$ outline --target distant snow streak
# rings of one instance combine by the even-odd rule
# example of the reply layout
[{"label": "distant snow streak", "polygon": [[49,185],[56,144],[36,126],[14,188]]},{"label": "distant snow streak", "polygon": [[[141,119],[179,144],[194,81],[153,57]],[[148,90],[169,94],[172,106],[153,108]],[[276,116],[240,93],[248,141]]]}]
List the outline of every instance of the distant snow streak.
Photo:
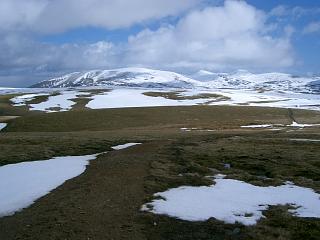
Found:
[{"label": "distant snow streak", "polygon": [[120,150],[128,148],[133,146],[143,144],[141,143],[127,143],[125,144],[119,145],[111,147],[113,150]]}]

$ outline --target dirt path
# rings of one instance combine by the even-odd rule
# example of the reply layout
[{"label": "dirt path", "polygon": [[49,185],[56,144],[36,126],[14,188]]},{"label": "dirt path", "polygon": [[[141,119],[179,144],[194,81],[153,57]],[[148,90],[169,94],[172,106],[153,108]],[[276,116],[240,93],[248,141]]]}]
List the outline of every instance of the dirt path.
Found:
[{"label": "dirt path", "polygon": [[25,239],[75,239],[79,240],[84,239],[137,239],[141,240],[145,239],[142,228],[139,224],[138,218],[140,215],[139,209],[146,197],[143,186],[144,179],[148,174],[149,164],[154,158],[155,153],[159,147],[159,143],[148,143],[119,151],[115,151],[102,155],[96,160],[91,162],[85,173],[78,177],[67,182],[63,185],[38,201],[32,206],[13,216],[0,219],[0,240]]}]

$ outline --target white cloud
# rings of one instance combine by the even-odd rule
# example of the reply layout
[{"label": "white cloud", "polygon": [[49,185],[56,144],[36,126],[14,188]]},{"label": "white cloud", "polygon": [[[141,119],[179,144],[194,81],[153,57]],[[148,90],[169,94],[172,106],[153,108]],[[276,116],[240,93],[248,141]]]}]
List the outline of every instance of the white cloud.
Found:
[{"label": "white cloud", "polygon": [[208,7],[202,10],[197,10],[192,12],[180,20],[176,26],[163,27],[155,31],[145,30],[136,35],[129,38],[129,48],[127,56],[127,60],[131,63],[135,61],[144,64],[158,65],[166,67],[174,66],[179,67],[205,67],[210,69],[251,68],[281,68],[291,66],[294,62],[290,41],[290,36],[293,31],[293,28],[287,28],[282,37],[277,38],[267,34],[269,26],[266,23],[266,14],[262,12],[242,1],[229,1],[225,2],[224,6],[218,7]]},{"label": "white cloud", "polygon": [[45,33],[53,33],[62,32],[70,29],[89,26],[100,27],[111,29],[129,27],[137,23],[141,23],[148,20],[158,19],[168,16],[174,16],[196,4],[197,0],[182,0],[178,1],[166,0],[110,0],[54,0],[0,0],[0,29],[15,29],[30,30]]},{"label": "white cloud", "polygon": [[310,23],[304,28],[303,33],[308,34],[313,33],[320,32],[320,21],[316,21],[318,22],[312,22]]}]

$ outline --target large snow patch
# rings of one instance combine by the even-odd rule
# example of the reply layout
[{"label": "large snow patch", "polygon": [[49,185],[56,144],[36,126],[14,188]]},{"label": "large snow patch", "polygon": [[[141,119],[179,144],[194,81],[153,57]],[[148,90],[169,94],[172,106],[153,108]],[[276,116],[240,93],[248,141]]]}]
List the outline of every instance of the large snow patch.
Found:
[{"label": "large snow patch", "polygon": [[67,180],[75,177],[84,172],[90,160],[92,160],[96,158],[98,154],[93,155],[57,157],[47,160],[28,162],[24,162],[15,164],[11,164],[0,167],[0,217],[11,215],[20,210],[27,207],[32,204],[39,198],[47,194],[52,190],[63,184]]},{"label": "large snow patch", "polygon": [[163,214],[189,221],[204,221],[210,218],[214,218],[231,224],[239,222],[245,225],[252,225],[256,224],[258,220],[264,217],[262,211],[267,210],[270,205],[290,205],[294,208],[289,210],[293,215],[300,217],[309,217],[320,218],[320,194],[318,194],[311,189],[297,186],[289,183],[275,187],[274,186],[266,187],[255,186],[238,180],[228,179],[215,179],[216,185],[196,187],[184,186],[155,194],[155,196],[163,198],[154,200],[150,203],[144,205],[141,209],[158,214]]}]

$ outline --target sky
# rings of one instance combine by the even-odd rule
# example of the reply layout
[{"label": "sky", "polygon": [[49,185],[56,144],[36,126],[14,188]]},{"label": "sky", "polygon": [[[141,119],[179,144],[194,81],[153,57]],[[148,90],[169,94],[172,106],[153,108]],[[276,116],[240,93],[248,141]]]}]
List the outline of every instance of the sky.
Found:
[{"label": "sky", "polygon": [[174,71],[186,74],[192,74],[202,69],[215,72],[231,72],[242,68],[252,72],[285,72],[302,75],[320,74],[320,0],[242,0],[126,0],[0,0],[0,87],[25,87],[42,80],[53,78],[70,72],[127,67],[143,67]]}]

